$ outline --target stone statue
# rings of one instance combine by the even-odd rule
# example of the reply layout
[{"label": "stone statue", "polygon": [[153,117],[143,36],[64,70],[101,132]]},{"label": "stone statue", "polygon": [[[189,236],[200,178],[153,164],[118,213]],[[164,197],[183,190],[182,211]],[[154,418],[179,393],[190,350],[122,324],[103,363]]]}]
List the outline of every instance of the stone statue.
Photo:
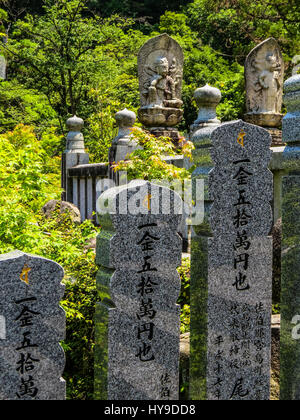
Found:
[{"label": "stone statue", "polygon": [[183,114],[182,107],[183,103],[181,99],[182,89],[183,63],[183,53],[182,49],[178,43],[166,34],[164,34],[148,40],[141,49],[138,56],[138,66],[141,106],[139,113],[139,119],[141,123],[156,135],[169,135],[169,137],[176,138],[178,132],[174,127],[181,121]]},{"label": "stone statue", "polygon": [[251,51],[246,60],[245,68],[246,90],[247,102],[246,100],[247,112],[245,116],[245,120],[250,123],[265,127],[280,127],[283,115],[281,113],[283,92],[284,64],[281,52],[275,39],[270,38],[259,45]]},{"label": "stone statue", "polygon": [[176,98],[176,90],[177,86],[180,81],[180,76],[177,72],[176,58],[173,59],[172,66],[170,66],[167,57],[158,57],[155,62],[153,67],[149,66],[144,71],[149,74],[149,79],[145,85],[145,89],[143,93],[148,104],[148,108],[159,108],[168,107],[179,108],[183,105],[182,101]]}]

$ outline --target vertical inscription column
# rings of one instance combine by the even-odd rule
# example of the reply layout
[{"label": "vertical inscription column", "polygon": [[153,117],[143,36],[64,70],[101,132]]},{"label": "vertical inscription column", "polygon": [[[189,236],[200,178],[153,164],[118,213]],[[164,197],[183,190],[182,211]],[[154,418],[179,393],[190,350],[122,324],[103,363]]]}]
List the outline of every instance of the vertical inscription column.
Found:
[{"label": "vertical inscription column", "polygon": [[[100,266],[98,278],[98,288],[101,301],[96,321],[96,371],[95,386],[97,399],[122,400],[176,400],[179,396],[179,350],[180,328],[180,307],[176,304],[180,291],[180,279],[176,269],[180,265],[182,244],[177,230],[182,218],[182,201],[173,191],[142,181],[124,187],[112,188],[100,196],[100,201],[115,203],[115,213],[112,207],[109,215],[98,215],[103,222],[108,233],[102,232],[98,238],[97,253],[97,262]],[[101,362],[99,354],[104,356],[105,368]],[[104,349],[108,345],[108,353]]]},{"label": "vertical inscription column", "polygon": [[18,252],[0,256],[0,396],[0,400],[64,400],[66,396],[66,389],[65,382],[61,377],[65,364],[65,355],[59,342],[65,338],[65,314],[58,304],[64,294],[64,287],[61,283],[64,274],[62,268],[52,261]]},{"label": "vertical inscription column", "polygon": [[285,83],[285,95],[284,99],[288,112],[283,120],[283,141],[287,144],[283,153],[283,166],[287,173],[282,179],[282,266],[281,299],[281,340],[280,351],[281,355],[280,368],[280,400],[300,400],[300,327],[300,284],[299,280],[300,264],[300,146],[300,75],[298,74],[288,79]]},{"label": "vertical inscription column", "polygon": [[207,395],[209,400],[268,400],[270,395],[271,339],[272,281],[272,239],[268,237],[272,224],[272,212],[270,204],[272,197],[272,173],[267,169],[272,154],[270,153],[271,137],[267,131],[258,127],[239,121],[234,123],[225,124],[213,132],[212,137],[213,148],[212,158],[216,166],[210,174],[210,193],[213,204],[211,211],[211,227],[215,238],[209,239],[208,312],[208,338]]}]

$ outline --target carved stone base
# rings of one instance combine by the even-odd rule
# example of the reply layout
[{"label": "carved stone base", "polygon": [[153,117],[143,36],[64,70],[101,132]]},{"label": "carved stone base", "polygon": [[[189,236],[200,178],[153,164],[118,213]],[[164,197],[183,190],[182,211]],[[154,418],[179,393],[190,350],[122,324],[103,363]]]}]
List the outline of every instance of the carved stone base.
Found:
[{"label": "carved stone base", "polygon": [[182,119],[183,115],[183,110],[178,108],[148,108],[147,107],[139,109],[138,114],[139,120],[144,126],[149,127],[173,127],[177,125]]},{"label": "carved stone base", "polygon": [[262,127],[272,127],[277,128],[281,126],[283,117],[283,114],[265,113],[249,113],[244,115],[244,120],[249,123],[252,124]]},{"label": "carved stone base", "polygon": [[184,143],[185,145],[187,141],[184,137],[182,137],[177,129],[173,128],[157,127],[152,127],[154,128],[150,128],[150,133],[156,137],[166,137],[170,138],[175,146],[179,148],[183,147]]},{"label": "carved stone base", "polygon": [[272,147],[278,146],[282,146],[284,145],[282,139],[282,131],[278,129],[274,128],[266,128],[269,133],[271,134],[272,138]]}]

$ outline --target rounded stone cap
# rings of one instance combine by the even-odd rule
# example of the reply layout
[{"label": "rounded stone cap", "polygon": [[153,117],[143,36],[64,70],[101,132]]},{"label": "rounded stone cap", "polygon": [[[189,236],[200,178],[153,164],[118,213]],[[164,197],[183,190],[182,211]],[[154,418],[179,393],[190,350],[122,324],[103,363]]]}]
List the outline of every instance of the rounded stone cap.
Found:
[{"label": "rounded stone cap", "polygon": [[121,111],[116,113],[115,118],[118,125],[118,126],[123,128],[128,127],[133,127],[136,121],[136,114],[133,112],[125,108],[125,109]]},{"label": "rounded stone cap", "polygon": [[300,74],[297,74],[288,79],[284,84],[284,87],[285,93],[289,93],[297,91],[300,91]]},{"label": "rounded stone cap", "polygon": [[68,119],[66,124],[69,130],[69,131],[80,132],[82,129],[84,125],[84,123],[83,119],[80,118],[75,115],[74,116]]},{"label": "rounded stone cap", "polygon": [[209,104],[213,104],[217,105],[220,103],[222,96],[221,92],[219,89],[209,86],[211,85],[206,84],[205,86],[196,90],[194,94],[194,97],[198,106],[201,107],[201,105]]}]

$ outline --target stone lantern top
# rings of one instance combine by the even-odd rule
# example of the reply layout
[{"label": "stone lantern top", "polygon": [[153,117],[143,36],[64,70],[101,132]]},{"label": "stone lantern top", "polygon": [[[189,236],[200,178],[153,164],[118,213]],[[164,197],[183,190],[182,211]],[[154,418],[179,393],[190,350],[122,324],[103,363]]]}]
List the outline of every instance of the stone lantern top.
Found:
[{"label": "stone lantern top", "polygon": [[198,117],[194,124],[208,123],[210,122],[214,123],[218,123],[220,121],[216,117],[216,108],[221,101],[222,95],[220,90],[207,84],[205,86],[196,90],[194,94],[194,98],[199,108]]},{"label": "stone lantern top", "polygon": [[74,116],[68,119],[66,124],[69,130],[69,132],[67,136],[67,140],[66,153],[85,153],[84,137],[81,131],[83,129],[84,125],[84,121],[80,118],[75,115]]},{"label": "stone lantern top", "polygon": [[66,124],[69,130],[69,131],[73,131],[75,132],[80,131],[82,130],[84,126],[84,122],[83,119],[80,118],[75,115],[74,116],[68,119]]}]

